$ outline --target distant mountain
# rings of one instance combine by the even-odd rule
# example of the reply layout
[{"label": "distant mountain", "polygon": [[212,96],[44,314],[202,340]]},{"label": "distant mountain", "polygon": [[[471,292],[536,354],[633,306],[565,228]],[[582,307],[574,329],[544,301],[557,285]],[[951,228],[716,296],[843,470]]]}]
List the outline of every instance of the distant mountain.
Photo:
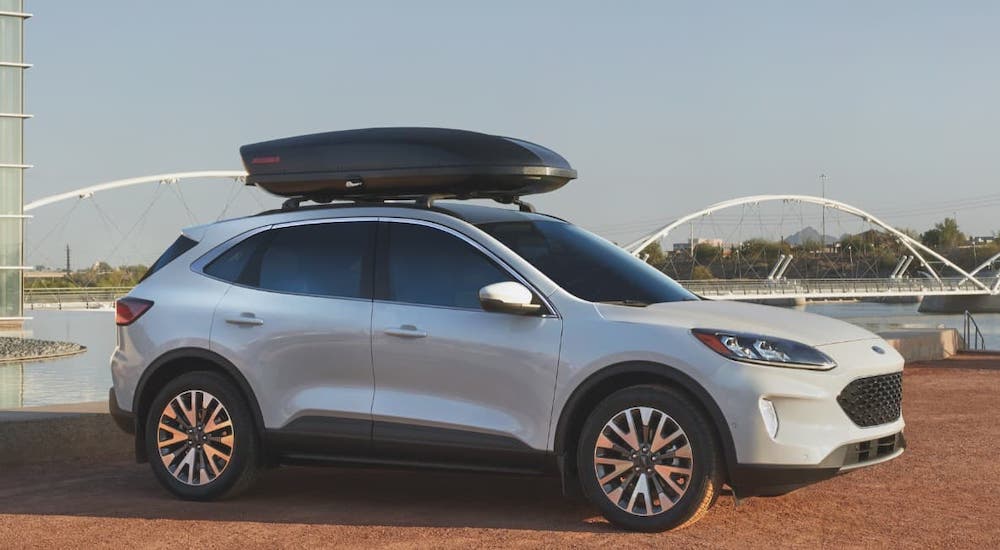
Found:
[{"label": "distant mountain", "polygon": [[827,244],[833,244],[839,241],[839,239],[833,236],[827,235],[823,239],[819,231],[810,226],[808,226],[784,239],[788,243],[795,246],[801,245],[807,242],[820,242],[821,238]]}]

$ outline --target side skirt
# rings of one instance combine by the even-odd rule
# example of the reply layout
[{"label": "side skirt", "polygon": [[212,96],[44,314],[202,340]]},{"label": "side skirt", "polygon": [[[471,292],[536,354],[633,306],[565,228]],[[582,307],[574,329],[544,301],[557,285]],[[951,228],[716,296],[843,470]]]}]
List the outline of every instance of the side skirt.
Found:
[{"label": "side skirt", "polygon": [[274,462],[292,464],[331,464],[345,466],[384,466],[388,467],[528,474],[552,473],[556,471],[553,453],[533,449],[517,439],[493,434],[399,423],[330,417],[311,416],[298,418],[283,428],[265,430],[265,445]]}]

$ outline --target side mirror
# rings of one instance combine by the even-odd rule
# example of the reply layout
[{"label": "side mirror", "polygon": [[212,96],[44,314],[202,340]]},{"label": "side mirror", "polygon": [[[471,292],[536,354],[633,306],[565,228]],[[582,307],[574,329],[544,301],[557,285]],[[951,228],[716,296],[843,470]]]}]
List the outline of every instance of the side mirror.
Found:
[{"label": "side mirror", "polygon": [[542,306],[533,302],[534,296],[530,290],[518,282],[509,281],[491,284],[484,287],[479,291],[479,298],[482,308],[487,311],[526,315],[537,314],[542,310]]}]

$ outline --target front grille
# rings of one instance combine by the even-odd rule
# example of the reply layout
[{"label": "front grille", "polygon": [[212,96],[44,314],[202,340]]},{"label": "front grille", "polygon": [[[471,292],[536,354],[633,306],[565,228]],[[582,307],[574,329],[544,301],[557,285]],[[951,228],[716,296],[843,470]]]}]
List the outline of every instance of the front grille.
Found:
[{"label": "front grille", "polygon": [[838,397],[837,401],[848,416],[855,424],[861,427],[875,426],[895,421],[901,416],[902,386],[902,372],[857,379],[847,385]]}]

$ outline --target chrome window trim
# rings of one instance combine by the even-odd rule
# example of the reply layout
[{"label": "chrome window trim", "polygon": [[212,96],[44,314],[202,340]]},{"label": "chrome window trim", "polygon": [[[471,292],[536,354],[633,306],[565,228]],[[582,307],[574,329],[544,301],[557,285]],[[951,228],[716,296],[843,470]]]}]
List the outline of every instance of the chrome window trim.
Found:
[{"label": "chrome window trim", "polygon": [[[531,283],[496,254],[464,233],[454,229],[432,221],[409,218],[379,217],[379,222],[394,223],[404,223],[414,225],[419,225],[439,230],[459,238],[472,246],[498,265],[515,279],[533,292],[543,303],[550,313],[536,316],[542,318],[561,318],[560,314],[551,302],[535,285]],[[382,300],[376,299],[375,302],[423,307],[430,307],[466,311],[486,311],[481,309],[402,302],[391,300]]]},{"label": "chrome window trim", "polygon": [[365,216],[363,217],[324,218],[277,223],[258,227],[236,235],[217,245],[191,263],[190,269],[201,276],[233,286],[256,291],[282,295],[310,297],[326,299],[347,300],[372,303],[372,298],[364,298],[344,296],[319,295],[315,294],[287,292],[241,284],[207,274],[204,270],[208,264],[235,246],[252,237],[269,230],[295,226],[347,222],[378,222],[377,217]]}]

